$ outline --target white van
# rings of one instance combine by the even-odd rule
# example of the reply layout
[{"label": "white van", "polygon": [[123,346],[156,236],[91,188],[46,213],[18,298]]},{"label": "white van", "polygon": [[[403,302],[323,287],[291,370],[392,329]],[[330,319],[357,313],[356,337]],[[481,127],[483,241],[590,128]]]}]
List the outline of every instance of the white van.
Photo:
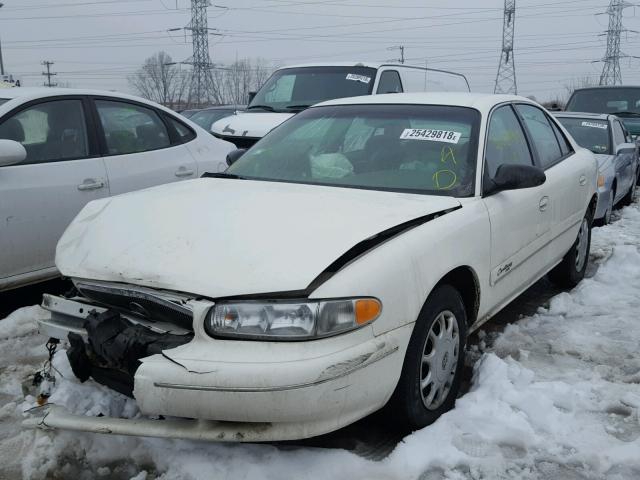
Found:
[{"label": "white van", "polygon": [[233,143],[239,148],[248,148],[274,128],[292,116],[314,104],[327,100],[348,97],[391,93],[437,91],[470,91],[469,83],[464,75],[447,71],[399,64],[339,62],[341,63],[308,64],[286,67],[277,70],[253,97],[245,112],[219,120],[212,125],[211,132],[217,137]]}]

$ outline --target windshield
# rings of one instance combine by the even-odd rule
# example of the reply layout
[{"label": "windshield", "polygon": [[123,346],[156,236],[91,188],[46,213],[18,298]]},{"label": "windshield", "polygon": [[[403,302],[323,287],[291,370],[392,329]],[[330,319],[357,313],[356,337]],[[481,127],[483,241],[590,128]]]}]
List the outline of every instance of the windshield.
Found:
[{"label": "windshield", "polygon": [[283,112],[298,111],[307,107],[326,100],[370,94],[375,80],[376,70],[372,68],[360,67],[306,67],[277,70],[257,93],[248,108],[254,110],[259,110],[259,106],[268,107],[264,110]]},{"label": "windshield", "polygon": [[558,119],[580,146],[588,149],[597,154],[610,154],[609,124],[607,120],[597,120],[586,118],[575,118],[557,117]]},{"label": "windshield", "polygon": [[213,110],[205,110],[197,112],[188,118],[201,127],[209,131],[212,125],[216,121],[234,114],[235,110],[231,109],[217,109]]},{"label": "windshield", "polygon": [[268,134],[228,169],[226,173],[252,179],[293,182],[346,187],[434,194],[465,197],[474,195],[478,136],[480,113],[465,107],[414,105],[344,105],[312,108],[292,118]]},{"label": "windshield", "polygon": [[566,110],[569,111],[579,112],[610,113],[614,114],[622,112],[630,112],[640,114],[640,88],[617,88],[604,88],[580,90],[574,92],[567,105]]}]

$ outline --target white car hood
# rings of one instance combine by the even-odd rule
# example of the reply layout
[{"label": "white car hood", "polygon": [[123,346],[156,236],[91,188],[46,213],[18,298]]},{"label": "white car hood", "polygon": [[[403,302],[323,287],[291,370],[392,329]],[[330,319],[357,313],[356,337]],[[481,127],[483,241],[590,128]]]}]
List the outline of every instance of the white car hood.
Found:
[{"label": "white car hood", "polygon": [[70,277],[127,283],[200,295],[215,298],[239,295],[303,290],[334,261],[358,243],[396,225],[427,215],[458,207],[460,203],[455,198],[354,189],[244,180],[204,178],[157,187],[89,203],[65,231],[57,246],[56,265],[63,275]]},{"label": "white car hood", "polygon": [[219,136],[228,137],[240,137],[261,138],[283,122],[294,115],[290,113],[252,112],[247,113],[239,113],[236,115],[222,119],[214,123],[211,128],[211,132]]}]

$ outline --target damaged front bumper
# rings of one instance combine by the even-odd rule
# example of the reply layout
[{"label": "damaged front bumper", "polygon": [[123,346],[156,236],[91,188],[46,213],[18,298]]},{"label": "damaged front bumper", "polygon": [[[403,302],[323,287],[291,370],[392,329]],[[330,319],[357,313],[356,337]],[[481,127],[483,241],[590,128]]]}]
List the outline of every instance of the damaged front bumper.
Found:
[{"label": "damaged front bumper", "polygon": [[[186,303],[193,316],[193,337],[185,344],[142,358],[134,376],[133,395],[143,415],[182,418],[165,420],[90,417],[68,413],[62,407],[50,405],[34,412],[35,416],[24,421],[26,427],[71,429],[101,433],[225,441],[277,441],[307,438],[329,432],[350,424],[383,406],[393,392],[401,371],[404,352],[410,337],[412,324],[375,337],[371,328],[364,328],[340,336],[305,342],[259,342],[213,339],[204,332],[204,318],[214,303],[203,300],[191,300]],[[41,332],[64,340],[70,332],[88,339],[82,325],[93,307],[78,299],[69,300],[48,295],[42,305],[51,312],[51,317],[40,322]]]}]

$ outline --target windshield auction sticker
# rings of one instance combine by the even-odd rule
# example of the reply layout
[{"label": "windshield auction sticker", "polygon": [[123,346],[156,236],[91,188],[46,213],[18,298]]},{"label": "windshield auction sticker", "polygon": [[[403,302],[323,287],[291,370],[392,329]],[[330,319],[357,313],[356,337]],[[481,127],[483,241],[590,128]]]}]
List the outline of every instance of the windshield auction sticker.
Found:
[{"label": "windshield auction sticker", "polygon": [[582,126],[587,127],[603,129],[607,129],[608,127],[608,125],[606,124],[593,122],[583,121],[581,124]]},{"label": "windshield auction sticker", "polygon": [[369,84],[371,80],[371,77],[368,77],[363,75],[351,74],[347,74],[346,78],[347,80],[358,81],[367,84]]},{"label": "windshield auction sticker", "polygon": [[400,139],[406,139],[423,140],[458,144],[461,137],[461,132],[430,129],[405,129],[400,136]]}]

